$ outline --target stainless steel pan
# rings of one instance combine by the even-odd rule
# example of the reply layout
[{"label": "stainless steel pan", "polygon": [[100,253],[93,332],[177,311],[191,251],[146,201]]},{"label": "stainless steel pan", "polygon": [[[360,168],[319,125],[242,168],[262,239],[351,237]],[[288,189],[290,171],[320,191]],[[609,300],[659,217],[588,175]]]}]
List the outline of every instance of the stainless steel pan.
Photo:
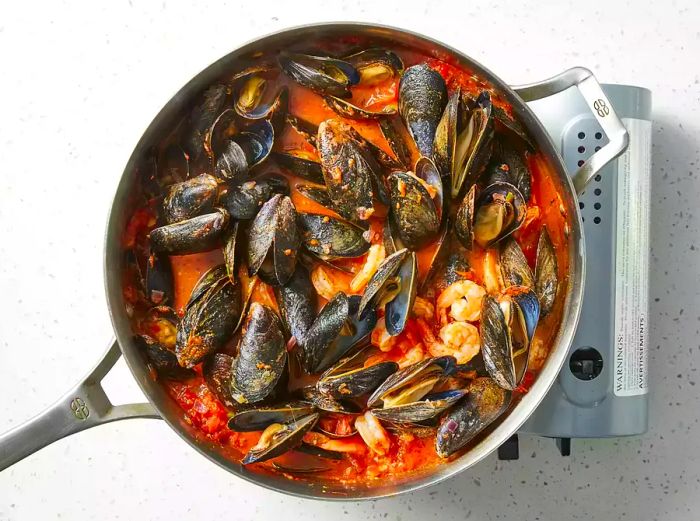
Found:
[{"label": "stainless steel pan", "polygon": [[[257,39],[228,54],[198,74],[171,99],[154,119],[138,143],[125,168],[114,198],[106,232],[104,264],[107,300],[116,338],[93,371],[50,408],[31,420],[0,436],[0,471],[56,440],[102,423],[131,418],[162,418],[186,441],[203,455],[235,475],[270,489],[309,498],[353,500],[385,497],[418,489],[437,483],[474,465],[507,440],[533,412],[552,384],[562,366],[576,330],[581,305],[585,260],[584,240],[576,195],[603,166],[623,151],[627,144],[627,133],[593,75],[587,69],[575,68],[543,82],[512,88],[477,62],[456,50],[423,36],[400,29],[362,23],[333,23],[304,26],[287,30]],[[478,445],[458,459],[433,469],[382,481],[350,485],[287,480],[282,476],[255,473],[226,457],[221,447],[209,443],[184,421],[182,412],[160,385],[149,377],[141,352],[132,340],[132,332],[122,296],[122,265],[124,257],[119,240],[132,209],[130,205],[135,167],[145,150],[165,134],[191,98],[223,73],[234,69],[238,60],[253,51],[281,49],[296,43],[352,35],[367,37],[379,44],[408,46],[428,55],[439,57],[448,56],[490,82],[505,95],[517,118],[525,125],[540,151],[548,157],[570,219],[568,240],[569,262],[568,280],[562,289],[565,294],[563,321],[547,361],[531,389],[520,402]],[[571,87],[578,87],[609,139],[609,144],[593,155],[571,180],[546,131],[525,102],[551,95]],[[114,406],[104,392],[100,382],[122,354],[133,375],[150,403]]]}]

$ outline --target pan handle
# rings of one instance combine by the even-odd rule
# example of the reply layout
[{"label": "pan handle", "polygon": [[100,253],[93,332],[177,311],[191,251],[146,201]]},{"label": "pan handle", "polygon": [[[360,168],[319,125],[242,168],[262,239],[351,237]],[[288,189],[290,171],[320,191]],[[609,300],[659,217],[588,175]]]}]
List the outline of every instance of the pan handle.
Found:
[{"label": "pan handle", "polygon": [[615,112],[612,105],[591,71],[582,67],[574,67],[560,74],[540,82],[513,87],[516,93],[526,102],[533,101],[556,94],[574,86],[578,88],[594,116],[607,136],[609,143],[591,156],[573,175],[573,184],[577,193],[581,193],[590,180],[612,160],[622,153],[627,147],[629,139],[627,130]]},{"label": "pan handle", "polygon": [[100,361],[85,378],[53,405],[35,417],[5,433],[0,434],[0,471],[1,471],[51,443],[67,436],[95,426],[113,421],[132,418],[161,418],[150,403],[130,404],[114,406],[108,399],[101,384],[102,380],[114,365],[121,355],[118,343],[115,339]]}]

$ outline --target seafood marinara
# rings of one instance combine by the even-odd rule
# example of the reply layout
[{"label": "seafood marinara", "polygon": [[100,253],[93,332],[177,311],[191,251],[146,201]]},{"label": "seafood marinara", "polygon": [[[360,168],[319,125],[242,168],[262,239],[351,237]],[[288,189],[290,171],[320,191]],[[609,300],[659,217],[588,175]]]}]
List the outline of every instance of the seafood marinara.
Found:
[{"label": "seafood marinara", "polygon": [[458,65],[405,48],[379,48],[356,40],[340,40],[312,47],[255,54],[202,91],[137,169],[138,193],[122,240],[127,259],[123,287],[129,315],[153,378],[161,382],[190,425],[253,470],[295,478],[357,482],[429,469],[468,450],[530,387],[547,356],[561,321],[568,260],[566,256],[567,216],[546,162],[497,89]]}]

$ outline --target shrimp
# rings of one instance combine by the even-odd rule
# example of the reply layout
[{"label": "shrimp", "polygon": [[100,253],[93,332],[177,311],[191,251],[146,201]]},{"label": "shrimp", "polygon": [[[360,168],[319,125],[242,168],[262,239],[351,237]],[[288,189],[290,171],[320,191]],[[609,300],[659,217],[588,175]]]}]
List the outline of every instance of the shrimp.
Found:
[{"label": "shrimp", "polygon": [[358,416],[355,421],[355,427],[364,441],[371,450],[381,456],[385,455],[391,445],[391,441],[387,432],[376,417],[370,411],[366,411],[364,415]]},{"label": "shrimp", "polygon": [[418,343],[412,347],[411,347],[404,352],[400,358],[396,360],[396,361],[401,369],[421,361],[425,358],[425,351],[424,347],[422,343]]},{"label": "shrimp", "polygon": [[424,342],[432,356],[440,356],[449,355],[455,357],[458,364],[464,364],[470,361],[480,350],[480,338],[478,329],[474,325],[467,322],[452,322],[442,327],[439,333],[440,339],[436,338],[430,326],[423,319],[418,319],[417,322],[422,332]]},{"label": "shrimp", "polygon": [[381,244],[375,244],[370,247],[364,263],[360,270],[355,275],[350,284],[350,289],[354,292],[358,292],[364,288],[376,271],[378,267],[385,258],[385,247]]},{"label": "shrimp", "polygon": [[457,321],[476,321],[480,319],[481,303],[482,299],[486,292],[482,287],[470,280],[460,280],[450,285],[441,292],[437,300],[438,311],[441,313],[449,307],[450,309],[450,316]]},{"label": "shrimp", "polygon": [[431,320],[434,316],[434,307],[432,303],[428,300],[417,296],[414,303],[413,310],[413,314],[418,317],[423,318],[427,320]]},{"label": "shrimp", "polygon": [[541,338],[535,337],[530,344],[529,359],[528,366],[530,370],[537,371],[542,367],[547,357],[549,352]]},{"label": "shrimp", "polygon": [[377,322],[371,334],[371,343],[382,351],[387,352],[391,350],[397,342],[397,337],[390,335],[387,331],[384,316],[377,321]]},{"label": "shrimp", "polygon": [[323,265],[318,265],[311,271],[311,281],[318,294],[327,300],[331,299],[339,292],[349,293],[349,285],[347,279],[342,275],[336,271]]}]

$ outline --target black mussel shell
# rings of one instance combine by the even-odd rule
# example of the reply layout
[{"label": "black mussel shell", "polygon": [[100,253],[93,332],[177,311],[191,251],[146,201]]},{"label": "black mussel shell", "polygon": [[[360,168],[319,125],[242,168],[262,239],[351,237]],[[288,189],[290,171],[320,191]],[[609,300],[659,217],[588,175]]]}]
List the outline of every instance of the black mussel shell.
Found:
[{"label": "black mussel shell", "polygon": [[280,66],[284,72],[299,84],[322,94],[346,98],[352,96],[348,87],[358,83],[360,79],[359,73],[350,63],[333,58],[292,53],[281,52],[278,59]]},{"label": "black mussel shell", "polygon": [[247,409],[238,411],[233,414],[229,420],[228,427],[231,431],[244,432],[262,431],[270,425],[274,423],[286,423],[308,415],[314,413],[315,407],[308,402],[298,401],[291,402]]},{"label": "black mussel shell", "polygon": [[162,214],[166,223],[170,224],[183,221],[192,217],[209,212],[213,209],[218,193],[218,184],[216,178],[208,174],[202,174],[194,178],[172,185],[164,199]]},{"label": "black mussel shell", "polygon": [[318,126],[291,114],[287,114],[285,119],[287,123],[311,145],[315,148],[318,129]]},{"label": "black mussel shell", "polygon": [[535,145],[525,129],[520,123],[512,117],[502,108],[495,106],[493,108],[493,117],[495,121],[498,132],[510,138],[515,142],[521,142],[528,150],[535,150]]},{"label": "black mussel shell", "polygon": [[238,356],[235,360],[232,368],[231,391],[233,398],[239,403],[254,403],[264,400],[272,392],[285,369],[287,358],[285,342],[280,319],[272,309],[253,301],[250,307],[238,348]]},{"label": "black mussel shell", "polygon": [[386,408],[378,408],[372,409],[372,412],[379,420],[397,423],[416,423],[428,420],[439,415],[453,405],[466,394],[466,390],[459,389],[427,394],[421,399],[417,401]]},{"label": "black mussel shell", "polygon": [[388,180],[390,189],[391,201],[391,216],[394,229],[405,246],[412,250],[420,249],[436,238],[440,228],[440,214],[430,194],[419,178],[408,172],[395,172],[389,176]]},{"label": "black mussel shell", "polygon": [[508,183],[495,183],[485,188],[479,195],[475,204],[473,227],[474,241],[483,247],[490,247],[507,237],[519,228],[524,221],[527,210],[523,196],[514,186]]},{"label": "black mussel shell", "polygon": [[344,59],[356,68],[360,75],[360,79],[359,83],[363,85],[374,85],[398,76],[403,72],[404,65],[400,57],[392,51],[380,48],[370,48],[345,56]]},{"label": "black mussel shell", "polygon": [[300,213],[297,218],[302,231],[302,240],[305,247],[315,255],[327,260],[342,257],[358,257],[364,254],[369,248],[370,244],[364,237],[364,229],[350,222],[326,215],[307,213]]},{"label": "black mussel shell", "polygon": [[205,142],[206,136],[215,121],[221,112],[228,94],[228,86],[221,84],[216,84],[206,89],[190,114],[188,125],[187,124],[188,131],[183,143],[183,147],[191,159],[196,161],[205,151]]},{"label": "black mussel shell", "polygon": [[516,240],[512,236],[503,241],[500,249],[499,262],[503,279],[506,287],[511,286],[524,286],[530,288],[535,288],[534,277],[523,252]]},{"label": "black mussel shell", "polygon": [[221,205],[226,208],[232,218],[240,220],[245,220],[254,218],[261,206],[275,194],[289,195],[290,191],[288,181],[284,176],[275,174],[266,174],[242,182],[229,187],[226,193],[221,199]]},{"label": "black mussel shell", "polygon": [[385,323],[387,332],[392,336],[396,336],[402,332],[411,313],[417,292],[417,279],[418,275],[417,256],[415,252],[410,252],[401,263],[398,269],[397,275],[400,281],[400,288],[395,297],[386,304],[385,309]]},{"label": "black mussel shell", "polygon": [[477,378],[469,386],[467,396],[450,410],[443,419],[438,429],[436,440],[436,451],[440,457],[447,458],[469,443],[474,437],[505,412],[511,401],[511,392],[500,388],[491,378]]},{"label": "black mussel shell", "polygon": [[215,353],[204,360],[202,368],[202,373],[208,387],[228,410],[235,410],[236,404],[231,395],[230,383],[232,371],[232,366],[234,358],[224,353]]},{"label": "black mussel shell", "polygon": [[287,110],[289,92],[286,86],[274,89],[275,75],[263,67],[254,67],[237,76],[237,86],[234,96],[234,109],[241,117],[250,120],[283,118]]},{"label": "black mussel shell", "polygon": [[321,205],[329,209],[332,205],[329,195],[325,185],[302,183],[295,185],[296,190],[305,197],[312,200]]},{"label": "black mussel shell", "polygon": [[319,392],[335,399],[341,400],[360,397],[371,393],[392,374],[398,370],[398,364],[392,361],[379,362],[368,366],[362,365],[366,358],[366,354],[364,350],[352,356],[342,360],[327,370],[319,379],[316,386]]},{"label": "black mussel shell", "polygon": [[373,195],[374,159],[369,157],[369,152],[363,145],[356,131],[346,124],[337,120],[326,120],[319,126],[317,143],[320,156],[323,174],[328,193],[333,203],[333,209],[347,219],[354,221],[365,221],[374,213],[373,202]]},{"label": "black mussel shell", "polygon": [[395,104],[391,103],[384,105],[380,110],[372,110],[358,106],[346,100],[332,96],[327,96],[324,98],[327,105],[338,114],[348,119],[359,120],[377,119],[396,114],[397,108]]},{"label": "black mussel shell", "polygon": [[435,134],[437,127],[447,100],[447,88],[441,75],[423,63],[407,68],[403,74],[399,86],[399,111],[419,151],[423,156],[430,157],[432,153]]},{"label": "black mussel shell", "polygon": [[407,170],[411,167],[411,153],[407,139],[408,135],[404,136],[407,132],[400,118],[382,118],[379,122],[381,132],[399,162],[400,169]]},{"label": "black mussel shell", "polygon": [[156,370],[160,376],[177,379],[190,377],[193,373],[191,371],[180,366],[173,351],[166,348],[155,339],[147,335],[137,335],[134,340],[138,346],[143,349],[148,360]]},{"label": "black mussel shell", "polygon": [[191,291],[189,299],[186,305],[186,310],[190,307],[204,295],[212,286],[214,284],[223,278],[227,276],[227,270],[225,264],[220,264],[215,266],[214,266],[202,274]]},{"label": "black mussel shell", "polygon": [[318,184],[324,184],[324,180],[321,163],[311,158],[311,156],[303,151],[288,151],[284,153],[280,152],[272,152],[269,157],[281,168],[288,171],[292,174]]},{"label": "black mussel shell", "polygon": [[200,252],[210,250],[217,246],[220,238],[228,226],[229,216],[227,211],[217,207],[214,212],[194,217],[180,222],[159,227],[152,230],[150,234],[151,247],[155,251],[180,255]]},{"label": "black mussel shell", "polygon": [[367,311],[372,310],[378,307],[393,299],[400,290],[401,281],[396,275],[405,258],[409,256],[409,251],[404,248],[386,257],[379,266],[365,287],[365,289],[360,301],[358,312],[360,316],[364,316]]},{"label": "black mussel shell", "polygon": [[263,432],[259,442],[246,455],[242,461],[244,465],[260,462],[277,457],[300,444],[305,434],[312,429],[319,417],[319,414],[315,413],[285,424],[276,423],[269,426]]},{"label": "black mussel shell", "polygon": [[242,303],[241,286],[233,281],[228,277],[223,277],[212,284],[202,295],[186,308],[185,314],[178,327],[176,347],[176,353],[181,366],[191,368],[209,354],[220,349],[229,339],[237,327],[242,310]]},{"label": "black mussel shell", "polygon": [[474,217],[476,201],[476,194],[477,186],[475,183],[469,190],[463,199],[456,213],[454,226],[455,234],[462,245],[468,250],[473,249],[474,237]]},{"label": "black mussel shell", "polygon": [[297,344],[303,349],[305,338],[315,319],[317,306],[317,294],[310,280],[309,273],[304,266],[298,263],[294,274],[284,286],[275,287],[276,300],[280,311],[281,317],[288,333],[296,339]]},{"label": "black mussel shell", "polygon": [[558,270],[556,252],[546,227],[543,227],[538,242],[536,258],[535,279],[535,291],[539,299],[540,305],[540,312],[543,317],[549,314],[553,308],[557,293],[558,287]]},{"label": "black mussel shell", "polygon": [[167,186],[184,181],[189,178],[189,160],[188,156],[185,152],[179,145],[172,143],[166,147],[162,154],[162,157],[158,164],[158,171],[161,183]]},{"label": "black mussel shell", "polygon": [[169,256],[151,251],[146,261],[146,275],[145,279],[146,295],[149,301],[156,305],[164,305],[172,303],[174,296],[174,286],[172,268],[168,257]]}]

